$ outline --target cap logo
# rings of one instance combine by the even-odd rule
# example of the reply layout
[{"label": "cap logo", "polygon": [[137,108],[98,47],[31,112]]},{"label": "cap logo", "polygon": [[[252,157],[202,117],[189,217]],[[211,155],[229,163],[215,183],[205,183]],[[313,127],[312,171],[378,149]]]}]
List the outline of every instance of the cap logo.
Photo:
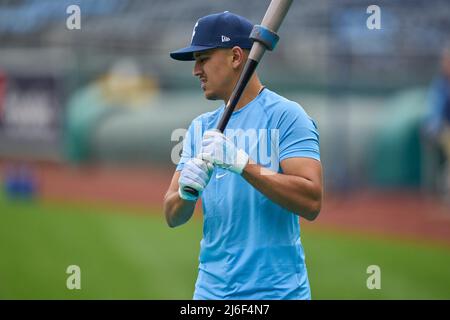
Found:
[{"label": "cap logo", "polygon": [[193,31],[191,39],[191,44],[192,42],[192,41],[196,32],[196,29],[198,25],[198,21],[197,21],[193,29]]},{"label": "cap logo", "polygon": [[231,40],[229,37],[222,35],[221,38],[222,43],[223,42],[227,42]]}]

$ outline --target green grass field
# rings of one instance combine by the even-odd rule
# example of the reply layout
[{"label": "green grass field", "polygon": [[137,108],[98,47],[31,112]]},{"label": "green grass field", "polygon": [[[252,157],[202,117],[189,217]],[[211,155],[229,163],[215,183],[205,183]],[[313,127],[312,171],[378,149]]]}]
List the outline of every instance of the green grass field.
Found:
[{"label": "green grass field", "polygon": [[[201,221],[196,219],[179,228],[171,229],[166,226],[162,214],[156,211],[146,215],[131,209],[81,205],[76,206],[52,203],[12,203],[0,198],[0,299],[191,299],[197,270],[197,259],[199,243],[201,236]],[[450,248],[377,238],[307,227],[302,233],[312,291],[314,299],[450,299]],[[81,290],[67,290],[66,285],[67,275],[66,270],[69,265],[78,265],[81,269]],[[381,269],[381,290],[369,290],[366,286],[367,275],[366,270],[369,265],[378,265]]]}]

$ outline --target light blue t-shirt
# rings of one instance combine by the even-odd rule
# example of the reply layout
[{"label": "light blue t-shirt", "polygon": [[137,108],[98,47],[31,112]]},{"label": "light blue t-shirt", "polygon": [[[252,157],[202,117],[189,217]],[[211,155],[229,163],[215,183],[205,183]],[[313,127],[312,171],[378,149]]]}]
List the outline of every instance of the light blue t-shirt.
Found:
[{"label": "light blue t-shirt", "polygon": [[[211,180],[201,195],[204,221],[199,260],[199,272],[195,287],[194,299],[253,299],[257,300],[288,299],[307,299],[311,298],[303,248],[300,239],[299,217],[270,200],[250,184],[241,176],[221,168],[215,167]],[[281,173],[280,161],[294,157],[305,157],[320,160],[318,131],[316,125],[299,104],[291,101],[265,88],[253,101],[233,113],[224,134],[234,141],[238,148],[243,148],[253,160],[272,171]],[[176,170],[181,170],[186,161],[200,152],[202,135],[206,130],[215,129],[224,110],[224,104],[219,109],[204,114],[196,118],[190,126],[184,141],[182,155]]]}]

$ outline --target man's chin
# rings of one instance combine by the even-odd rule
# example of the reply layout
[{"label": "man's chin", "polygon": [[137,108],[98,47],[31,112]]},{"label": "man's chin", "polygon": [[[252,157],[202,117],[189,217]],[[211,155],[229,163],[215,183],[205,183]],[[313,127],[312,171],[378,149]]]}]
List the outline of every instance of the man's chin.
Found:
[{"label": "man's chin", "polygon": [[213,93],[205,91],[204,94],[205,98],[208,100],[218,100],[219,98]]}]

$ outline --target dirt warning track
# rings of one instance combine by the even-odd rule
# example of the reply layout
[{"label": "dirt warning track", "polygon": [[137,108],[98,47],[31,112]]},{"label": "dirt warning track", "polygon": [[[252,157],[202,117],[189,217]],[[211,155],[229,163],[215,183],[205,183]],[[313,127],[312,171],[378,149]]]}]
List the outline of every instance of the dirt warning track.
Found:
[{"label": "dirt warning track", "polygon": [[[367,190],[354,193],[336,194],[325,193],[322,211],[314,223],[303,221],[303,227],[327,227],[400,237],[404,237],[442,242],[450,245],[450,206],[435,199],[415,191],[382,191]],[[145,208],[161,208],[165,192],[169,186],[174,168],[158,167],[127,168],[86,166],[79,167],[50,163],[33,163],[32,168],[39,187],[39,197],[46,200],[78,202],[95,202],[111,204],[122,204]],[[0,160],[0,170],[3,178],[8,166],[6,162]]]}]

